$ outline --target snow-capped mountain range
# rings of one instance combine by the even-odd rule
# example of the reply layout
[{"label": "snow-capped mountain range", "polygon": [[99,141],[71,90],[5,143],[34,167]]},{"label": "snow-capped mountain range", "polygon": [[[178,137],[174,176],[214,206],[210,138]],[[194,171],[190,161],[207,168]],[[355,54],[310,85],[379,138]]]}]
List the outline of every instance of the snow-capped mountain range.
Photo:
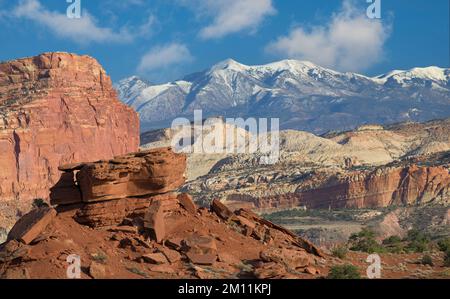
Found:
[{"label": "snow-capped mountain range", "polygon": [[416,68],[405,71],[396,70],[377,77],[369,77],[354,73],[342,73],[324,68],[307,61],[285,60],[265,65],[248,66],[229,59],[215,65],[208,70],[189,75],[180,80],[160,85],[153,85],[140,78],[135,76],[122,80],[115,85],[121,100],[139,112],[143,130],[170,126],[173,119],[178,116],[192,118],[194,109],[202,109],[204,117],[211,116],[240,117],[279,117],[282,129],[297,129],[320,133],[332,130],[342,130],[351,129],[362,124],[373,123],[385,124],[403,121],[423,121],[450,116],[450,69],[436,67]]}]

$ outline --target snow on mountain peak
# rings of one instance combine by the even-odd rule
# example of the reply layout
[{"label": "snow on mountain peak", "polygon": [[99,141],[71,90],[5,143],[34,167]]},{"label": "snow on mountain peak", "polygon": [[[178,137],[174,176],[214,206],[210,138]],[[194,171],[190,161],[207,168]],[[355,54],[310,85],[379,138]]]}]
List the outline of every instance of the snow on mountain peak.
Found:
[{"label": "snow on mountain peak", "polygon": [[450,69],[435,67],[415,68],[408,70],[397,70],[375,77],[370,77],[348,72],[343,73],[322,67],[308,61],[294,60],[284,60],[263,65],[244,65],[232,59],[227,59],[206,70],[186,76],[183,80],[153,86],[135,76],[121,81],[116,85],[122,101],[136,109],[140,114],[142,123],[161,126],[160,121],[168,121],[179,115],[190,115],[194,109],[203,109],[206,115],[260,115],[283,118],[282,126],[321,132],[332,129],[346,129],[360,123],[361,120],[382,123],[386,121],[402,121],[406,118],[421,121],[450,115]]},{"label": "snow on mountain peak", "polygon": [[258,67],[262,67],[269,68],[280,70],[296,69],[301,68],[307,68],[312,69],[321,68],[319,67],[313,63],[308,61],[295,60],[291,59],[286,59],[288,60],[283,60],[276,62],[271,63],[264,65]]},{"label": "snow on mountain peak", "polygon": [[210,70],[210,72],[218,71],[223,70],[228,70],[235,71],[239,72],[244,71],[249,67],[247,66],[242,64],[232,59],[227,59],[225,60],[220,62],[214,65]]},{"label": "snow on mountain peak", "polygon": [[420,68],[420,67],[413,68],[409,70],[395,70],[390,72],[386,74],[381,75],[374,78],[382,81],[383,83],[389,81],[387,80],[392,79],[400,83],[414,79],[420,79],[436,81],[445,81],[449,80],[450,74],[449,69],[442,68],[434,66],[424,67]]},{"label": "snow on mountain peak", "polygon": [[444,81],[448,79],[448,72],[446,72],[446,69],[441,68],[434,66],[429,66],[431,67],[419,68],[415,68],[411,69],[408,73],[413,77],[428,79],[436,80],[440,81]]}]

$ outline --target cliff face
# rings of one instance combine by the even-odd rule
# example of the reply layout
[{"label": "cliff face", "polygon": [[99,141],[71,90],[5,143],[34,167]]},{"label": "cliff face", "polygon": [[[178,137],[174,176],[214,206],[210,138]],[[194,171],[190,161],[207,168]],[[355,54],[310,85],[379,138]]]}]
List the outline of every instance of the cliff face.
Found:
[{"label": "cliff face", "polygon": [[0,205],[19,205],[36,198],[48,198],[50,187],[59,181],[61,175],[58,169],[58,165],[82,161],[92,161],[111,158],[115,156],[139,150],[139,123],[137,114],[118,100],[110,79],[97,61],[91,57],[62,53],[46,53],[35,57],[0,63]]},{"label": "cliff face", "polygon": [[439,202],[450,202],[450,177],[448,169],[442,166],[422,167],[414,164],[406,167],[383,167],[371,172],[357,172],[341,178],[337,178],[309,190],[299,188],[296,192],[277,196],[263,197],[255,200],[255,206],[260,209],[280,209],[304,206],[311,208],[367,208],[386,207],[392,205],[410,205],[427,203],[432,201]]}]

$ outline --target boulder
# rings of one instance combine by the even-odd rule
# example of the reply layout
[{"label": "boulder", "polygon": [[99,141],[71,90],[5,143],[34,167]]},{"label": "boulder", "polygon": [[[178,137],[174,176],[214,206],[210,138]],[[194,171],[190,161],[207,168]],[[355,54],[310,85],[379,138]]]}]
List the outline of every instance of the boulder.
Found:
[{"label": "boulder", "polygon": [[178,251],[179,250],[182,248],[183,239],[181,238],[170,238],[165,241],[165,245],[168,247]]},{"label": "boulder", "polygon": [[241,260],[235,256],[227,252],[219,252],[218,255],[218,260],[221,262],[232,265],[236,265],[242,262],[241,261]]},{"label": "boulder", "polygon": [[235,218],[238,223],[242,226],[250,228],[251,230],[255,229],[256,225],[256,223],[248,219],[241,216],[236,216]]},{"label": "boulder", "polygon": [[206,265],[212,265],[217,259],[217,247],[215,239],[211,237],[194,234],[184,240],[183,245],[186,255],[191,262],[195,264]]},{"label": "boulder", "polygon": [[161,194],[172,191],[180,187],[185,181],[186,155],[174,153],[170,148],[161,148],[122,156],[108,161],[101,161],[85,165],[77,174],[77,180],[81,190],[84,202],[93,202],[111,200],[132,197],[154,195]]},{"label": "boulder", "polygon": [[78,223],[90,226],[91,227],[101,227],[118,226],[125,222],[129,222],[129,218],[133,218],[134,226],[143,227],[142,219],[152,202],[159,201],[163,212],[165,212],[178,207],[178,203],[173,201],[176,200],[176,196],[173,192],[161,195],[135,198],[128,198],[112,200],[101,202],[83,203],[80,207],[76,206],[77,210],[74,218]]},{"label": "boulder", "polygon": [[18,240],[26,244],[29,244],[44,231],[54,218],[56,215],[56,211],[52,208],[48,208],[47,207],[33,210],[21,218],[13,227],[9,233],[8,240]]},{"label": "boulder", "polygon": [[211,209],[221,218],[226,221],[233,215],[232,211],[230,210],[222,203],[218,199],[214,199],[211,205]]},{"label": "boulder", "polygon": [[193,199],[189,194],[185,193],[182,193],[177,196],[178,200],[181,206],[190,213],[192,214],[196,214],[197,212],[197,207],[193,200]]},{"label": "boulder", "polygon": [[184,248],[188,251],[203,254],[208,254],[212,253],[217,255],[217,245],[215,239],[209,236],[200,235],[196,234],[194,234],[186,238],[183,242]]},{"label": "boulder", "polygon": [[299,250],[283,248],[268,248],[260,253],[261,260],[265,262],[273,262],[281,264],[294,270],[299,268],[303,268],[313,264],[314,262],[310,254],[309,254],[304,250]]},{"label": "boulder", "polygon": [[178,262],[181,258],[181,257],[180,253],[174,250],[167,248],[163,247],[161,250],[161,251],[165,256],[170,263],[174,263]]},{"label": "boulder", "polygon": [[162,207],[162,200],[157,200],[152,202],[152,203],[148,209],[145,214],[144,223],[144,227],[150,230],[152,237],[160,244],[164,238],[166,233],[164,219],[164,213]]},{"label": "boulder", "polygon": [[166,257],[163,253],[159,253],[152,253],[143,255],[142,258],[144,261],[145,262],[153,264],[166,264],[168,261]]}]

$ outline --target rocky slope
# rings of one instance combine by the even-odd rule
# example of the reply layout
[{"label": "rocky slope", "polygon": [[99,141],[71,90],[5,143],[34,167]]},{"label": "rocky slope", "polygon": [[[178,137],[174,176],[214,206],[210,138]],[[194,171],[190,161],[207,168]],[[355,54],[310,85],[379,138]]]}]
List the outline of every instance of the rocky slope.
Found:
[{"label": "rocky slope", "polygon": [[[75,183],[72,188],[83,193],[78,202],[60,202],[56,208],[44,207],[32,211],[18,221],[8,235],[8,241],[0,246],[0,278],[66,278],[71,256],[76,255],[80,260],[81,278],[237,278],[243,277],[264,278],[316,278],[325,267],[326,255],[317,247],[287,230],[261,218],[250,211],[242,209],[234,213],[219,201],[213,201],[210,210],[203,208],[199,209],[189,195],[171,192],[182,184],[185,167],[183,155],[172,153],[170,149],[161,149],[121,156],[109,161],[64,166],[60,168],[67,173],[77,172]],[[98,202],[98,193],[92,193],[93,187],[105,196]],[[83,184],[86,179],[94,184]],[[98,178],[108,178],[102,181]]]},{"label": "rocky slope", "polygon": [[105,159],[121,154],[138,150],[139,143],[139,122],[137,114],[118,100],[110,79],[97,61],[91,57],[62,53],[46,53],[38,56],[0,63],[0,149],[2,153],[0,157],[0,208],[2,218],[0,224],[8,226],[15,220],[17,210],[26,211],[30,206],[30,201],[37,198],[47,199],[50,187],[60,180],[58,165],[75,162]]},{"label": "rocky slope", "polygon": [[302,130],[320,134],[332,130],[342,130],[353,129],[362,124],[373,123],[384,124],[405,121],[425,121],[449,116],[450,87],[450,70],[436,67],[416,68],[405,71],[395,71],[374,78],[352,73],[342,73],[321,67],[307,61],[286,60],[260,66],[248,66],[230,59],[219,63],[204,71],[187,76],[181,80],[161,85],[152,85],[134,76],[121,81],[116,85],[122,101],[139,111],[144,129],[168,127],[175,117],[185,115],[192,118],[194,109],[202,109],[205,117],[216,115],[231,117],[280,117],[281,128]]}]

